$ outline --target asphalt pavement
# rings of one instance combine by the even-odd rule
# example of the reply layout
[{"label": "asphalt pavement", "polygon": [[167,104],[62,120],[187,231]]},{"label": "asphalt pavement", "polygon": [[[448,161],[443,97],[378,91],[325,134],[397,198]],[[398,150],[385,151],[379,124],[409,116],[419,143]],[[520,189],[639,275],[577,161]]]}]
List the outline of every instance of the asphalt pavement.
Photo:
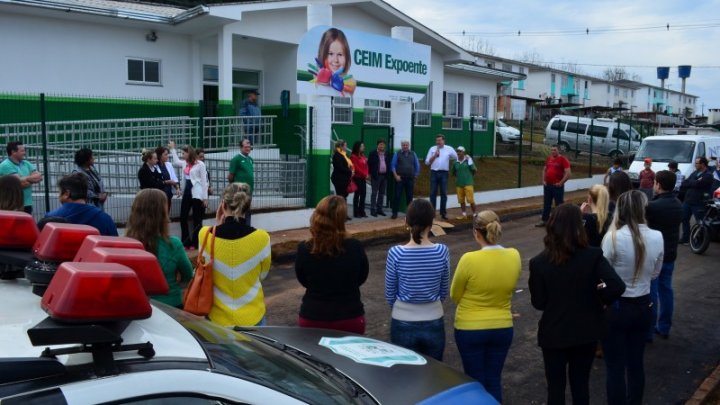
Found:
[{"label": "asphalt pavement", "polygon": [[[720,256],[720,243],[713,243],[703,256],[693,255],[687,247],[681,246],[674,274],[675,302],[674,324],[669,340],[657,339],[647,347],[645,359],[646,373],[645,404],[682,404],[691,397],[700,384],[718,365],[720,358],[720,312],[717,308],[720,301],[720,275],[716,264]],[[506,404],[545,404],[546,390],[541,352],[536,343],[537,323],[542,314],[531,307],[527,284],[529,259],[542,250],[543,229],[532,226],[539,220],[538,215],[526,216],[527,211],[538,212],[538,198],[524,202],[510,201],[491,207],[504,215],[502,245],[518,248],[523,260],[523,270],[513,298],[513,312],[515,316],[514,339],[503,373],[504,397]],[[389,341],[390,310],[384,299],[384,268],[388,248],[394,244],[404,243],[406,238],[402,220],[372,219],[351,221],[349,228],[355,235],[365,240],[371,271],[368,280],[362,289],[366,312],[368,336]],[[297,325],[297,313],[304,290],[296,281],[291,260],[285,264],[276,264],[263,284],[266,297],[268,325]],[[457,226],[446,235],[435,238],[435,242],[446,243],[450,247],[453,271],[462,254],[478,248],[471,236],[468,221],[455,221]],[[462,368],[453,335],[454,304],[445,301],[446,345],[444,361],[458,370]],[[605,365],[599,358],[594,364],[591,376],[591,404],[605,404]],[[273,232],[274,249],[292,251],[293,241],[305,239],[309,235],[306,230]],[[584,193],[578,192],[567,199],[582,199]],[[458,213],[450,212],[451,218]],[[293,258],[290,253],[285,259]]]}]

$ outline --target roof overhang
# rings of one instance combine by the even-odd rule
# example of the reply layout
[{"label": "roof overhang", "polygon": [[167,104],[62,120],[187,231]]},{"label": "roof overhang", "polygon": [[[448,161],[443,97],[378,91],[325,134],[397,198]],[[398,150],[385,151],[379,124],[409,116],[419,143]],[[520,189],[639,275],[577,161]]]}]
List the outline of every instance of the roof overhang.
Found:
[{"label": "roof overhang", "polygon": [[464,74],[473,76],[477,76],[493,80],[500,82],[510,80],[524,80],[527,76],[521,73],[513,72],[476,65],[461,63],[453,63],[445,65],[445,70],[451,72]]}]

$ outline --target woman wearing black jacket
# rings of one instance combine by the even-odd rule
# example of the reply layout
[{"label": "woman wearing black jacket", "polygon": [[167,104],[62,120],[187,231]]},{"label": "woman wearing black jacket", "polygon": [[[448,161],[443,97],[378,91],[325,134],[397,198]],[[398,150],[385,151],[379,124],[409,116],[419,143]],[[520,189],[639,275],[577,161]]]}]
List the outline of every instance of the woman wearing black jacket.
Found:
[{"label": "woman wearing black jacket", "polygon": [[165,184],[162,174],[157,166],[158,160],[157,155],[154,150],[143,150],[142,157],[143,164],[137,174],[141,189],[156,188],[154,189],[164,190]]},{"label": "woman wearing black jacket", "polygon": [[529,261],[530,272],[529,285],[532,305],[543,312],[539,325],[538,344],[542,349],[548,388],[548,405],[565,403],[565,382],[568,375],[574,405],[589,403],[589,376],[597,343],[607,332],[603,306],[614,302],[625,290],[625,285],[604,257],[601,249],[589,247],[583,226],[580,208],[572,204],[562,204],[554,210],[546,226],[547,233],[544,239],[545,250]]},{"label": "woman wearing black jacket", "polygon": [[336,195],[346,198],[348,195],[348,187],[350,183],[353,172],[353,166],[346,152],[346,142],[342,140],[338,140],[335,144],[335,150],[332,159],[333,170],[331,176],[331,180],[334,187]]}]

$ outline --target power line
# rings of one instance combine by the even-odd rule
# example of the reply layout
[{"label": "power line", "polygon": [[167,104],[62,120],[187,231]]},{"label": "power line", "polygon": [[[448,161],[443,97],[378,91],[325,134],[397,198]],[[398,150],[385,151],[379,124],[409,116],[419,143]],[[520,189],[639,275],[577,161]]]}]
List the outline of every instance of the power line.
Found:
[{"label": "power line", "polygon": [[[575,65],[580,66],[603,67],[613,67],[636,68],[656,68],[660,65],[642,65],[620,64],[598,64],[586,63],[564,62],[533,61],[529,62],[524,62],[520,60],[516,61],[523,63],[528,63],[538,65]],[[720,69],[720,65],[691,65],[693,70],[696,69]],[[670,66],[673,70],[675,67]]]},{"label": "power line", "polygon": [[629,33],[657,32],[668,31],[682,31],[720,28],[720,23],[715,20],[711,21],[679,24],[672,24],[668,23],[660,25],[624,26],[594,27],[578,28],[567,30],[557,30],[535,31],[530,30],[504,31],[469,31],[449,32],[444,34],[450,36],[462,36],[473,35],[485,37],[500,37],[523,36],[527,37],[550,36],[574,36],[604,34]]}]

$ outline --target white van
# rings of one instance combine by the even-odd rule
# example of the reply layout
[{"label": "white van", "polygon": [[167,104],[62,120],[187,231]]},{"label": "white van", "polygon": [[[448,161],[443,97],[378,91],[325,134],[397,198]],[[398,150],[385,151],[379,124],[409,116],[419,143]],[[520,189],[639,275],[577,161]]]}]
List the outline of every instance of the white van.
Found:
[{"label": "white van", "polygon": [[678,169],[686,178],[695,170],[694,163],[698,157],[706,157],[709,161],[710,157],[720,157],[720,136],[716,135],[664,135],[662,136],[652,136],[644,139],[627,172],[635,186],[639,181],[639,173],[644,167],[644,159],[649,157],[653,161],[651,167],[653,171],[668,170],[667,164],[672,160],[678,162]]},{"label": "white van", "polygon": [[583,152],[589,152],[606,155],[613,157],[618,157],[624,155],[633,155],[640,145],[641,139],[640,134],[628,124],[619,123],[613,119],[601,118],[594,119],[564,115],[555,115],[548,124],[545,131],[545,144],[552,145],[558,144],[561,151],[566,152],[572,150],[577,150]]}]

